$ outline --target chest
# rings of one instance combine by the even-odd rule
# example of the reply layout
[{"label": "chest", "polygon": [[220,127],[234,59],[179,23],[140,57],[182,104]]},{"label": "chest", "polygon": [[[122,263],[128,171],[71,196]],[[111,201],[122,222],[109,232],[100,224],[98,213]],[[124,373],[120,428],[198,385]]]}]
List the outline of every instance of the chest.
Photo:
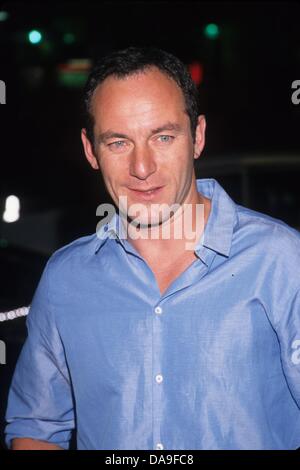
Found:
[{"label": "chest", "polygon": [[177,278],[194,262],[197,258],[193,252],[188,252],[183,258],[171,264],[167,264],[163,267],[160,263],[149,263],[150,266],[153,272],[161,294],[163,294],[167,289],[175,280]]}]

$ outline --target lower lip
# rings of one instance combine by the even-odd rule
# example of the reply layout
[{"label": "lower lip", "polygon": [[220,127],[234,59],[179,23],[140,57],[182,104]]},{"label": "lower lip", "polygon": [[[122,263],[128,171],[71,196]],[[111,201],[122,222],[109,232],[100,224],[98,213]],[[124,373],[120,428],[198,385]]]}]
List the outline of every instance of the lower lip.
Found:
[{"label": "lower lip", "polygon": [[162,191],[163,187],[159,187],[151,191],[143,191],[131,190],[131,192],[132,192],[140,198],[144,200],[149,200],[153,199]]}]

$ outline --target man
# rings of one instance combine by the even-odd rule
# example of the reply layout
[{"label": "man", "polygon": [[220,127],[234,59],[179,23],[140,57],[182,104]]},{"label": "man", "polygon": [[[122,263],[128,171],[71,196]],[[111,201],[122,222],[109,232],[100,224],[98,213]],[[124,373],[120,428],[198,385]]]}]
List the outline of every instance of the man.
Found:
[{"label": "man", "polygon": [[[300,445],[300,295],[299,291],[300,239],[299,233],[282,222],[235,204],[214,179],[196,180],[193,165],[203,150],[205,138],[205,117],[199,113],[196,89],[183,64],[174,56],[156,49],[129,48],[112,54],[97,65],[88,80],[85,99],[89,118],[86,128],[82,130],[82,139],[86,157],[93,168],[102,172],[106,187],[119,212],[94,235],[81,238],[57,251],[49,260],[34,297],[28,317],[28,337],[18,362],[10,392],[7,414],[6,443],[14,449],[68,449],[72,429],[77,428],[77,449],[294,449]],[[169,236],[164,236],[164,227],[169,227]]]}]

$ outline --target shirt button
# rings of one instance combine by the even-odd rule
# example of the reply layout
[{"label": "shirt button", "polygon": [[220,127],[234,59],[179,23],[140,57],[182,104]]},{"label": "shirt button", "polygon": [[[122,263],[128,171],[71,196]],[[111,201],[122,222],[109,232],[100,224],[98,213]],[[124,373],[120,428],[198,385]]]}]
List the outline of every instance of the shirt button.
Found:
[{"label": "shirt button", "polygon": [[162,312],[162,308],[158,306],[155,308],[155,313],[157,314],[161,314]]},{"label": "shirt button", "polygon": [[156,375],[155,379],[157,383],[161,383],[163,380],[163,376],[161,374],[157,374],[159,375]]},{"label": "shirt button", "polygon": [[156,449],[159,450],[163,450],[164,448],[162,443],[157,443],[156,445]]}]

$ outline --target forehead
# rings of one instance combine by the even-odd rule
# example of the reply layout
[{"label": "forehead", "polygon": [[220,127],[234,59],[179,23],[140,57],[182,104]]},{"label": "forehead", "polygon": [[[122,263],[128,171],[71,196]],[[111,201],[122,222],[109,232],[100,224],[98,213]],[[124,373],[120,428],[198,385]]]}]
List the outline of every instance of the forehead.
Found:
[{"label": "forehead", "polygon": [[[121,79],[111,76],[104,80],[96,89],[92,101],[92,112],[94,116],[96,125],[100,125],[104,124],[110,125],[115,123],[112,121],[129,122],[137,121],[135,123],[161,119],[170,120],[185,115],[185,103],[184,96],[182,91],[175,81],[156,68],[152,68],[147,70],[130,75]],[[149,122],[149,126],[155,123]]]}]

